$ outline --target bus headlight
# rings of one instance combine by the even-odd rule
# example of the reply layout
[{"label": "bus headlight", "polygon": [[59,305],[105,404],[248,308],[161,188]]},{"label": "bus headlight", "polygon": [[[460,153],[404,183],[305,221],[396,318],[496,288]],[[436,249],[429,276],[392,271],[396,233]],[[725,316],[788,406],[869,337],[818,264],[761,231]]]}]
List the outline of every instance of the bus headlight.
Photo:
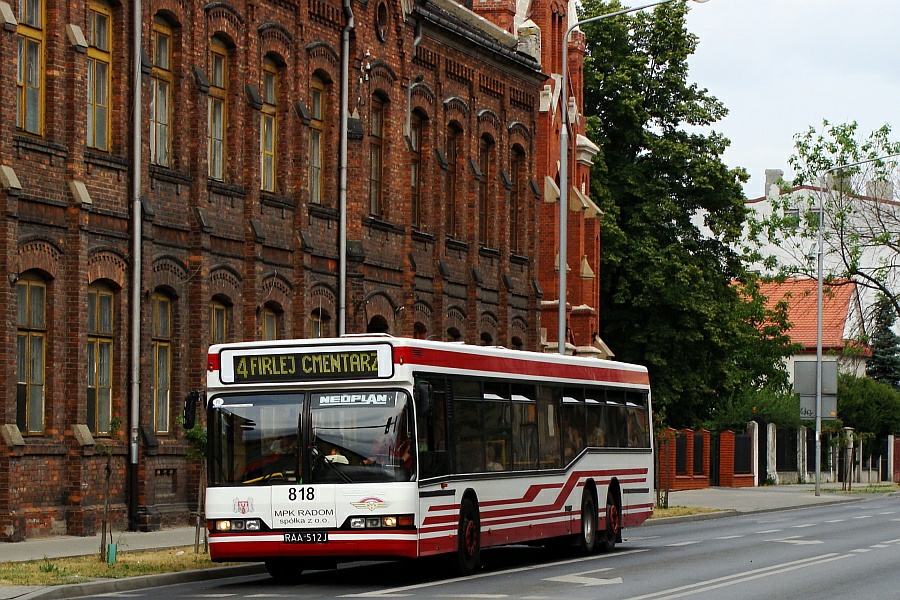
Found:
[{"label": "bus headlight", "polygon": [[245,531],[260,531],[261,527],[261,521],[258,519],[224,519],[213,521],[212,531],[216,532]]},{"label": "bus headlight", "polygon": [[350,529],[368,529],[405,528],[412,528],[413,524],[413,519],[412,515],[390,515],[388,516],[354,517],[350,517],[348,522]]}]

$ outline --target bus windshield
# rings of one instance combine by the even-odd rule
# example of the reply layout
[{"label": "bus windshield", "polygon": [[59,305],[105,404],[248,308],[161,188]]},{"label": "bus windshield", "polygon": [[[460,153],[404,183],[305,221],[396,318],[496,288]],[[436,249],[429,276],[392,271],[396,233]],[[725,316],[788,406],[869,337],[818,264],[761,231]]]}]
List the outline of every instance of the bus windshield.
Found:
[{"label": "bus windshield", "polygon": [[349,483],[391,481],[410,481],[415,479],[415,436],[408,394],[398,391],[353,391],[310,394],[311,413],[310,450],[311,476],[308,483],[342,482]]},{"label": "bus windshield", "polygon": [[415,479],[415,433],[408,394],[400,391],[374,391],[356,390],[318,393],[237,394],[212,398],[208,420],[210,486],[261,485],[292,483],[344,483],[410,481]]},{"label": "bus windshield", "polygon": [[300,443],[299,429],[303,403],[303,394],[265,394],[218,396],[211,400],[208,419],[210,486],[234,485],[264,485],[270,483],[301,482]]}]

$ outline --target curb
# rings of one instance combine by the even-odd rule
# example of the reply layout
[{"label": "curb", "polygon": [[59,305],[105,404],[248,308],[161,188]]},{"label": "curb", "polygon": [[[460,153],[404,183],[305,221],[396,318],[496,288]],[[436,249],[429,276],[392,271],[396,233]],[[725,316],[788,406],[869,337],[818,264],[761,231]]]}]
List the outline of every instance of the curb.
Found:
[{"label": "curb", "polygon": [[125,578],[121,579],[110,579],[78,584],[45,587],[18,597],[22,600],[29,600],[39,598],[45,600],[70,599],[137,590],[175,584],[253,575],[266,573],[265,567],[261,562],[245,565],[219,567]]}]

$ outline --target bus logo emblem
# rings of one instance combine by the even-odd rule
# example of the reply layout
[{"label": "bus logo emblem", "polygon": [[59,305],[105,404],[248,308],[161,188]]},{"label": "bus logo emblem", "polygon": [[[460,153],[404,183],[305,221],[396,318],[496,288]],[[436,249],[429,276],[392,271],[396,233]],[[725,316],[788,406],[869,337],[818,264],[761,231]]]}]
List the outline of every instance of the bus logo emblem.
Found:
[{"label": "bus logo emblem", "polygon": [[351,505],[358,509],[367,509],[370,511],[374,511],[379,508],[384,508],[390,505],[381,499],[372,497],[373,498],[366,498],[359,500],[361,501],[351,503]]},{"label": "bus logo emblem", "polygon": [[234,511],[241,514],[245,514],[254,512],[253,503],[252,497],[245,500],[241,500],[238,498],[234,498]]}]

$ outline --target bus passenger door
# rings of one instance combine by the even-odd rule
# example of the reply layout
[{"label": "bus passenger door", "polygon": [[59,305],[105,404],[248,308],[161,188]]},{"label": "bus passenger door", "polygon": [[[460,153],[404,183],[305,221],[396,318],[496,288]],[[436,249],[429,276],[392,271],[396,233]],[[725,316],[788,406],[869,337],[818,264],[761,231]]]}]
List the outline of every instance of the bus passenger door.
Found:
[{"label": "bus passenger door", "polygon": [[[424,377],[418,374],[415,379],[417,383],[417,393],[419,393],[419,382],[426,382],[430,384],[432,389],[431,411],[416,410],[416,427],[419,458],[419,480],[449,474],[449,454],[447,446],[446,421],[447,393],[447,379],[438,377]],[[417,398],[417,409],[420,404]]]}]

